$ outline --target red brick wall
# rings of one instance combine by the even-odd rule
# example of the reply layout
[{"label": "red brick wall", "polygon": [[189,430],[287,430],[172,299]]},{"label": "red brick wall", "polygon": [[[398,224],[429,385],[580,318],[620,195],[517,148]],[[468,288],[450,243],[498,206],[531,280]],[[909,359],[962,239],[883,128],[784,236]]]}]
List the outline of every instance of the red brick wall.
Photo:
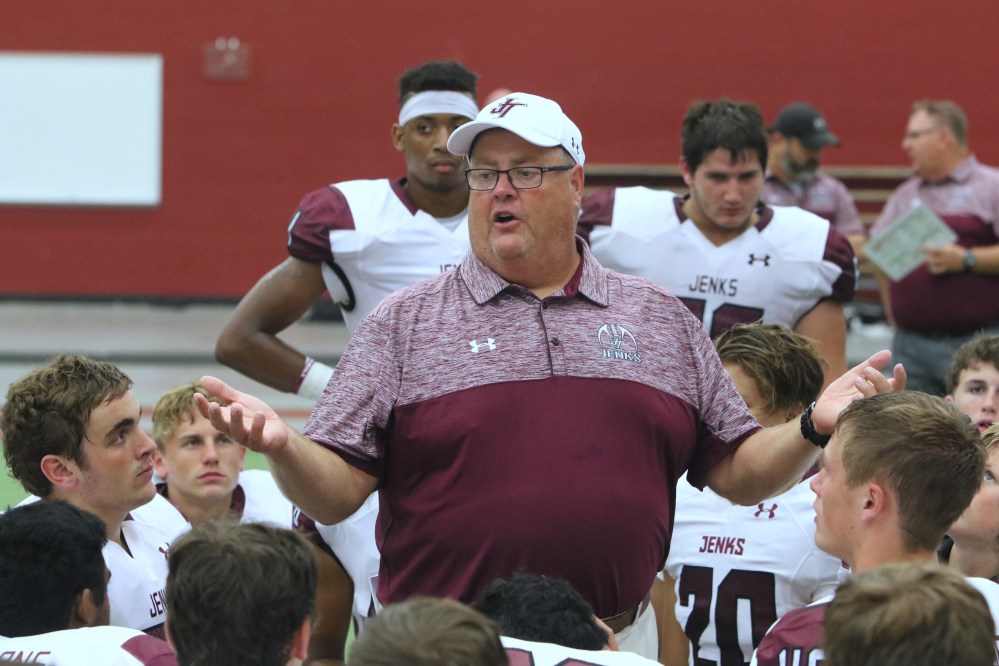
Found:
[{"label": "red brick wall", "polygon": [[[785,102],[803,98],[822,108],[845,145],[828,153],[829,164],[905,164],[899,143],[910,103],[919,97],[953,97],[969,111],[974,149],[986,162],[999,163],[999,93],[991,78],[999,4],[990,0],[949,5],[918,0],[838,0],[821,6],[784,0],[671,3],[660,0],[534,0],[413,2],[314,0],[92,0],[3,0],[0,4],[0,48],[5,50],[163,53],[165,64],[163,200],[154,210],[0,206],[0,295],[122,295],[164,297],[239,297],[263,272],[283,258],[284,229],[303,192],[339,179],[402,174],[402,162],[388,140],[396,109],[394,80],[403,69],[429,58],[457,57],[481,74],[480,93],[502,85],[557,98],[583,130],[591,163],[675,163],[679,152],[678,124],[689,101],[723,95],[758,102],[769,120]],[[201,46],[221,35],[238,37],[253,48],[253,77],[247,82],[206,81],[201,72]]]}]

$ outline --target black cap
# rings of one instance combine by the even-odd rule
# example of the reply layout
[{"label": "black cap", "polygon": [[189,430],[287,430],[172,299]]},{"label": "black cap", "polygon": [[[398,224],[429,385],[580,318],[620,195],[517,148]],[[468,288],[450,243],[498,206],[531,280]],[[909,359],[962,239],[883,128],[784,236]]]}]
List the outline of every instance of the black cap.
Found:
[{"label": "black cap", "polygon": [[808,150],[819,150],[830,145],[839,145],[841,140],[829,131],[825,120],[819,111],[804,103],[793,103],[782,109],[773,125],[769,129],[780,133],[785,136],[798,138]]}]

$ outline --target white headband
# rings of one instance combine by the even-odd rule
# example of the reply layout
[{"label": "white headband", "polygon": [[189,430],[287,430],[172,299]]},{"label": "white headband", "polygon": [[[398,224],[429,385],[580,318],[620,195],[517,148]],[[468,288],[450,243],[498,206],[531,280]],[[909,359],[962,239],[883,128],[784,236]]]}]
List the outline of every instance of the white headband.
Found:
[{"label": "white headband", "polygon": [[401,127],[414,118],[434,114],[446,114],[459,115],[471,119],[475,117],[479,110],[474,100],[466,94],[454,91],[426,91],[415,94],[404,103],[400,111],[398,123]]}]

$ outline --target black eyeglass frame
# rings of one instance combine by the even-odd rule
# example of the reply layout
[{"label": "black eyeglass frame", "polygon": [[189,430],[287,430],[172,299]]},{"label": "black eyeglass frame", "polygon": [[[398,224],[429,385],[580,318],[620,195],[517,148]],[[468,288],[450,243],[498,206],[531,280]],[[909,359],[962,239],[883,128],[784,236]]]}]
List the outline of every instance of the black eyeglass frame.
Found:
[{"label": "black eyeglass frame", "polygon": [[[510,183],[513,188],[518,190],[535,189],[540,187],[543,183],[545,173],[571,170],[576,165],[558,165],[554,166],[524,166],[503,170],[476,168],[470,168],[464,170],[466,182],[471,190],[476,191],[493,191],[498,184],[502,174],[506,174]],[[520,187],[513,182],[510,172],[524,169],[537,170],[540,174],[540,178],[537,185],[525,187]],[[481,172],[490,172],[496,175],[495,181],[491,187],[485,189],[473,187],[468,174],[476,171]]]}]

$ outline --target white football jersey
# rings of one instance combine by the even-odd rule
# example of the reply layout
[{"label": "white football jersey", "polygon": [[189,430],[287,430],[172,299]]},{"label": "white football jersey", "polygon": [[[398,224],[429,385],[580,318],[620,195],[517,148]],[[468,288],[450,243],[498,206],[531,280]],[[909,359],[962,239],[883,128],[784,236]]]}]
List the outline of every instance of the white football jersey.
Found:
[{"label": "white football jersey", "polygon": [[269,471],[265,470],[245,470],[239,474],[239,485],[243,490],[245,499],[240,522],[247,523],[266,523],[286,529],[291,529],[293,525],[293,505],[281,492]]},{"label": "white football jersey", "polygon": [[355,626],[359,631],[373,606],[378,609],[375,593],[380,563],[380,554],[375,541],[375,526],[379,509],[379,498],[377,492],[371,494],[357,511],[345,520],[335,525],[315,524],[317,531],[332,551],[352,581],[354,589],[353,610]]},{"label": "white football jersey", "polygon": [[996,629],[997,663],[999,663],[999,585],[993,581],[985,578],[975,577],[966,577],[966,580],[982,594],[986,600],[990,609]]},{"label": "white football jersey", "polygon": [[[844,303],[853,299],[856,273],[854,256],[846,238],[834,231],[826,220],[796,207],[762,207],[759,222],[739,236],[717,247],[692,222],[680,220],[672,192],[633,187],[614,189],[611,223],[604,219],[581,220],[581,228],[587,228],[592,252],[606,268],[650,279],[681,299],[702,322],[713,339],[736,323],[750,323],[761,319],[766,323],[787,325],[791,329],[820,301],[829,297]],[[590,197],[608,195],[600,191]]]},{"label": "white football jersey", "polygon": [[[331,185],[329,189],[342,195],[345,205],[336,194],[316,193],[308,195],[289,225],[289,252],[300,259],[322,262],[324,279],[332,299],[341,304],[349,303],[352,292],[354,307],[348,310],[342,306],[344,320],[350,332],[387,295],[401,288],[440,274],[458,265],[470,247],[466,213],[453,229],[437,221],[432,215],[415,207],[408,199],[397,180],[380,179],[347,181]],[[330,264],[335,265],[346,277],[350,291],[335,270]]]},{"label": "white football jersey", "polygon": [[158,493],[151,501],[131,511],[129,515],[133,520],[153,526],[170,535],[174,538],[188,529],[188,522],[176,507]]},{"label": "white football jersey", "polygon": [[157,494],[149,503],[130,513],[130,517],[122,523],[122,532],[129,551],[109,540],[104,549],[105,561],[111,573],[108,590],[111,607],[111,625],[138,629],[163,638],[162,625],[166,617],[165,588],[167,576],[167,559],[171,542],[188,527],[186,521],[175,519],[181,514],[165,499]]},{"label": "white football jersey", "polygon": [[502,636],[501,641],[507,653],[510,666],[656,666],[658,662],[630,652],[604,650],[600,651],[581,650],[564,647],[556,644],[527,641]]},{"label": "white football jersey", "polygon": [[[824,653],[821,646],[822,626],[826,609],[834,597],[830,595],[811,604],[806,608],[791,614],[774,624],[767,633],[765,642],[754,654],[749,666],[818,666],[822,664]],[[999,585],[990,580],[976,577],[966,577],[967,581],[983,595],[990,609],[994,624],[999,628]],[[996,657],[995,664],[999,664],[999,635],[996,635]]]},{"label": "white football jersey", "polygon": [[741,664],[749,661],[756,646],[774,622],[787,612],[832,593],[839,582],[842,566],[840,561],[818,549],[814,542],[814,494],[805,480],[782,494],[750,507],[735,505],[708,489],[698,493],[683,477],[678,484],[675,523],[666,569],[676,583],[676,616],[691,644],[690,663]]},{"label": "white football jersey", "polygon": [[[122,533],[132,555],[116,543],[108,541],[103,551],[106,564],[112,576],[108,586],[108,593],[111,604],[111,625],[136,629],[149,633],[160,638],[164,638],[163,625],[166,613],[164,590],[167,576],[166,560],[171,542],[190,527],[177,509],[157,493],[150,502],[130,512],[122,525]],[[19,506],[40,500],[33,494],[20,502]]]},{"label": "white football jersey", "polygon": [[0,637],[0,659],[27,664],[44,664],[48,666],[169,666],[177,664],[176,655],[165,641],[147,635],[138,630],[120,627],[103,626],[65,630],[31,636],[12,638]]}]

